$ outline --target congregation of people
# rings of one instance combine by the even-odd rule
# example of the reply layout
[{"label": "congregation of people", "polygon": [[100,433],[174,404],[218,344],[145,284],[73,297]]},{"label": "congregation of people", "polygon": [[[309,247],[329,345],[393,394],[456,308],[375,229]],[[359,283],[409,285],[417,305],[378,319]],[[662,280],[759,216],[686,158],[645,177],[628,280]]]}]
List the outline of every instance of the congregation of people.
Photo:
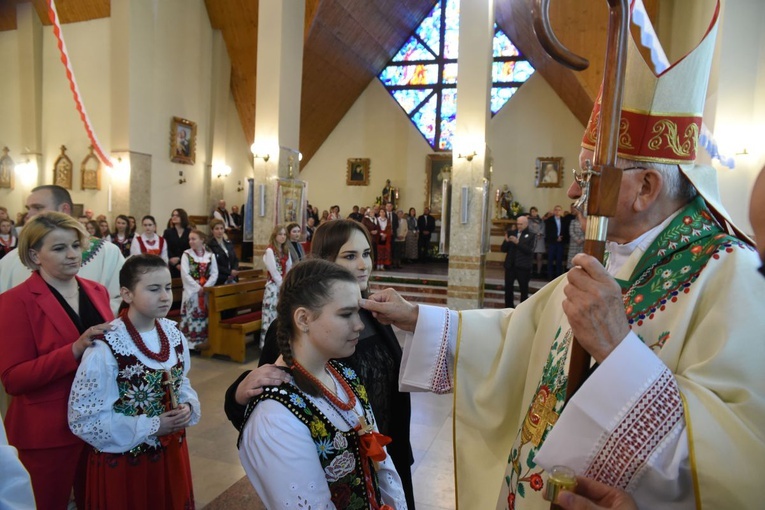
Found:
[{"label": "congregation of people", "polygon": [[[336,205],[322,212],[309,205],[305,231],[299,223],[275,224],[263,255],[264,274],[259,367],[237,375],[219,401],[238,434],[238,457],[250,482],[267,508],[415,509],[410,392],[451,393],[455,497],[458,508],[543,509],[552,503],[567,510],[761,508],[758,474],[765,469],[765,387],[762,376],[765,281],[765,167],[754,181],[749,216],[757,244],[737,228],[717,197],[713,168],[696,164],[697,137],[681,152],[672,139],[655,138],[651,143],[620,146],[611,170],[621,174],[616,211],[605,227],[605,260],[581,252],[588,218],[573,205],[567,215],[559,204],[542,217],[534,206],[503,235],[505,290],[519,283],[522,304],[506,294],[506,309],[459,310],[408,301],[392,288],[370,293],[370,274],[432,259],[436,221],[429,211],[397,210],[390,200],[371,207],[354,206],[346,219]],[[235,283],[241,269],[230,237],[242,228],[240,215],[220,200],[210,216],[210,235],[195,227],[184,209],[174,209],[161,237],[155,217],[116,216],[114,227],[87,210],[79,221],[72,216],[73,203],[66,189],[47,184],[31,190],[23,229],[0,207],[0,322],[0,381],[12,398],[0,437],[0,508],[91,509],[195,509],[186,429],[198,424],[203,410],[189,379],[193,350],[206,350],[209,311],[206,288]],[[718,15],[716,11],[708,31],[683,64],[660,73],[637,73],[625,80],[624,110],[625,139],[641,140],[657,118],[666,123],[691,115],[688,125],[699,130],[704,93],[692,107],[675,95],[656,98],[644,91],[667,79],[667,91],[707,82]],[[601,105],[597,101],[581,144],[579,168],[592,168]],[[173,277],[183,281],[180,323],[166,319],[172,305]],[[589,178],[580,171],[566,192],[573,201],[589,191]],[[577,387],[570,386],[569,368],[580,355],[587,373]],[[535,275],[550,281],[529,296],[529,280]],[[629,69],[647,64],[632,45]]]}]

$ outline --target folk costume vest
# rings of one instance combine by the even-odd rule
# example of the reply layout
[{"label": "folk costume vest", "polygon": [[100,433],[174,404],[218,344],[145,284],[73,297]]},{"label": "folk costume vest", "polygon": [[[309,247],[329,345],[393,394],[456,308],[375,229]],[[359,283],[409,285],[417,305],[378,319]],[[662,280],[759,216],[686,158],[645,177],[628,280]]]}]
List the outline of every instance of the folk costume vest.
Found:
[{"label": "folk costume vest", "polygon": [[[117,362],[119,370],[117,380],[120,395],[113,407],[116,412],[129,416],[144,415],[151,417],[158,416],[169,410],[169,399],[167,387],[165,380],[165,370],[148,368],[134,354],[136,349],[128,337],[111,338],[107,334],[105,341],[111,350]],[[176,364],[168,368],[170,375],[170,390],[175,396],[175,401],[179,399],[180,389],[183,378],[183,342],[178,342],[174,348],[177,360]],[[150,436],[149,442],[140,444],[126,453],[136,456],[145,453],[162,448],[161,440]],[[159,321],[163,328],[176,327],[173,325],[168,325],[166,321]],[[175,437],[172,435],[161,438]],[[185,435],[185,430],[179,434]]]},{"label": "folk costume vest", "polygon": [[[255,407],[264,400],[275,400],[289,409],[309,430],[319,455],[319,459],[332,495],[332,501],[336,508],[370,508],[370,503],[366,488],[362,463],[368,462],[367,472],[372,473],[372,483],[377,504],[382,507],[381,496],[372,460],[361,456],[359,435],[354,428],[344,432],[336,428],[333,424],[305,395],[302,391],[292,384],[283,384],[277,387],[266,387],[262,394],[252,399],[248,405],[241,431]],[[368,401],[366,390],[355,371],[336,361],[329,361],[350,386],[353,392],[362,404],[365,416],[374,417]],[[236,446],[240,447],[242,437],[241,432]]]},{"label": "folk costume vest", "polygon": [[161,255],[165,241],[163,237],[155,235],[155,241],[158,240],[157,248],[153,246],[148,247],[141,235],[137,235],[135,238],[139,245],[142,253],[154,255]]}]

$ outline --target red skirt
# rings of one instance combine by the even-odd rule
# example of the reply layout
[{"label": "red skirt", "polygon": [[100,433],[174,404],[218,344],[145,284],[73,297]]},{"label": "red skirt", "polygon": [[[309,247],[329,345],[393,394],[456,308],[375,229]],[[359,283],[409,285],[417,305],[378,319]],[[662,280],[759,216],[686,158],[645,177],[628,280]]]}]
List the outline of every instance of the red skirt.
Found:
[{"label": "red skirt", "polygon": [[137,510],[141,509],[190,510],[195,509],[190,464],[185,434],[180,432],[162,439],[168,444],[164,449],[152,450],[138,455],[102,453],[91,451],[88,459],[86,497],[86,510]]}]

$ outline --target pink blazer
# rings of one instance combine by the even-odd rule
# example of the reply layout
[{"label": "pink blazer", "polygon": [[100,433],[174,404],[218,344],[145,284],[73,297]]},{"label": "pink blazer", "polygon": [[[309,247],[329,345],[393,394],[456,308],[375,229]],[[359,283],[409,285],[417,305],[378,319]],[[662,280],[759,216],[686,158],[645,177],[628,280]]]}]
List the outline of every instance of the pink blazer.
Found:
[{"label": "pink blazer", "polygon": [[[9,443],[21,449],[49,448],[75,444],[81,441],[69,431],[67,419],[68,397],[79,362],[74,357],[70,346],[81,336],[64,309],[36,270],[26,281],[0,295],[0,378],[7,392],[13,396],[5,421]],[[77,278],[78,283],[106,322],[113,320],[108,293],[105,287],[93,281]]]}]

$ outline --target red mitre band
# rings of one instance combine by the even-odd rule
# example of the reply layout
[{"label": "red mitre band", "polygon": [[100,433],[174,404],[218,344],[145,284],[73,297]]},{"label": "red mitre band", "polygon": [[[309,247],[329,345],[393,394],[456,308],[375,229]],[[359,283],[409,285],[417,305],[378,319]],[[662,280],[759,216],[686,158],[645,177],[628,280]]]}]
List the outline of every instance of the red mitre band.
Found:
[{"label": "red mitre band", "polygon": [[[702,119],[700,115],[652,114],[633,110],[623,109],[621,113],[619,136],[618,155],[626,159],[672,164],[694,163],[696,156]],[[601,106],[599,98],[595,105],[582,141],[582,147],[593,150],[596,144],[598,124]]]}]

